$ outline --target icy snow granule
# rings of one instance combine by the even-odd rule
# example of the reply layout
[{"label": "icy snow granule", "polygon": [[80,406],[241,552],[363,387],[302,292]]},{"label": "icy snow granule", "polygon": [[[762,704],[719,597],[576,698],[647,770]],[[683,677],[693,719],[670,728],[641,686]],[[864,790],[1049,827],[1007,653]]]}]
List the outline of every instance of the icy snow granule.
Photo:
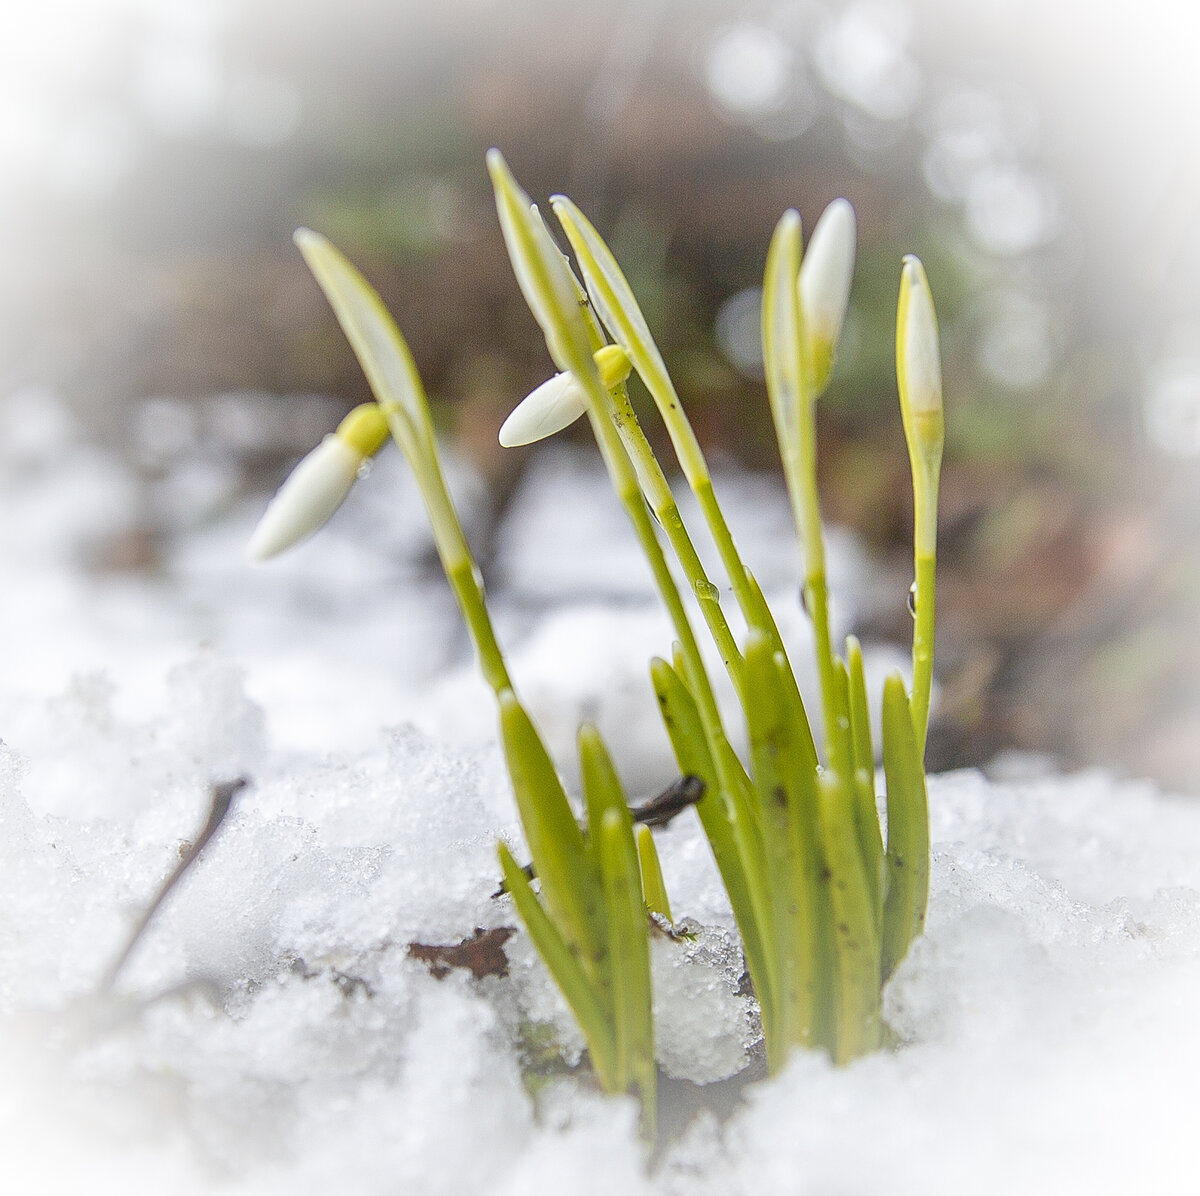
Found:
[{"label": "icy snow granule", "polygon": [[740,946],[730,932],[683,919],[675,928],[676,938],[658,931],[651,939],[656,1048],[660,1068],[669,1076],[704,1084],[728,1078],[747,1066],[749,1045],[758,1036],[747,997],[740,992],[743,966]]}]

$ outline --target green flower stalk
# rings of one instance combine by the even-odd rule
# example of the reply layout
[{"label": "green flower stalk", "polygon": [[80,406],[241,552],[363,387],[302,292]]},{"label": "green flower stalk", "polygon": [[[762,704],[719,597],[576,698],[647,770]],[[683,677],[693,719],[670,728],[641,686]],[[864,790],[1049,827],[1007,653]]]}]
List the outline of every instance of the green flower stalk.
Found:
[{"label": "green flower stalk", "polygon": [[920,751],[924,753],[931,690],[934,643],[936,538],[939,475],[944,442],[944,423],[938,330],[930,289],[921,260],[911,255],[904,260],[897,317],[896,360],[903,423],[910,459],[914,492],[914,554],[915,576],[912,594],[915,624],[913,648],[913,715]]}]

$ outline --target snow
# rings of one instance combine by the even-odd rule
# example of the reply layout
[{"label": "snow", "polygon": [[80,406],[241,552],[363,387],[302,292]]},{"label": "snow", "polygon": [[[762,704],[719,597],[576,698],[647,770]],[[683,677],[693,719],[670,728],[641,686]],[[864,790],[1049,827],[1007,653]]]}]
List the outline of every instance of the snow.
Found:
[{"label": "snow", "polygon": [[[573,1066],[583,1042],[524,934],[506,940],[507,975],[433,974],[408,944],[451,944],[516,922],[508,900],[496,898],[496,839],[521,840],[494,737],[493,713],[440,582],[420,569],[421,519],[410,481],[385,457],[324,534],[270,570],[243,565],[243,547],[258,510],[214,464],[212,514],[183,527],[160,577],[101,575],[81,568],[88,543],[134,511],[139,496],[119,464],[77,435],[50,395],[0,402],[0,468],[3,658],[0,698],[0,1153],[12,1193],[458,1193],[523,1194],[551,1183],[576,1193],[1116,1193],[1187,1190],[1193,1167],[1195,1077],[1200,1069],[1200,807],[1099,771],[1063,776],[1033,762],[1009,761],[1002,782],[969,771],[931,779],[933,866],[929,924],[885,994],[897,1047],[840,1069],[810,1054],[765,1080],[728,909],[694,816],[682,816],[658,837],[672,906],[694,935],[652,943],[665,1123],[676,1128],[656,1159],[644,1159],[631,1101],[604,1099]],[[632,795],[644,796],[672,775],[646,683],[646,660],[671,640],[591,458],[546,453],[507,516],[492,598],[516,676],[568,776],[575,723],[590,716],[609,730]],[[783,498],[769,480],[725,475],[717,487],[802,659],[804,635]],[[250,776],[223,828],[152,921],[109,994],[97,987],[138,917],[204,821],[211,782]],[[830,545],[844,624],[872,598],[869,566],[847,535]],[[450,480],[468,510],[477,484],[459,462]],[[869,653],[876,672],[897,655],[879,646]]]}]

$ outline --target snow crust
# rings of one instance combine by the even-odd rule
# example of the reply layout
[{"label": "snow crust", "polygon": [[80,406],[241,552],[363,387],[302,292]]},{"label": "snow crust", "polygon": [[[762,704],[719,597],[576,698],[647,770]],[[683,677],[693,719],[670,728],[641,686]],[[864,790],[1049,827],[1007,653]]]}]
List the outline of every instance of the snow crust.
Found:
[{"label": "snow crust", "polygon": [[[1200,807],[1100,772],[991,781],[971,771],[931,779],[934,860],[929,924],[885,994],[897,1047],[838,1070],[820,1055],[798,1055],[779,1077],[762,1079],[756,1023],[727,906],[694,816],[680,817],[658,839],[674,910],[694,935],[653,942],[666,1145],[652,1164],[642,1156],[631,1102],[603,1098],[575,1071],[581,1039],[523,933],[506,940],[507,975],[433,974],[408,944],[450,944],[517,921],[508,899],[496,899],[495,840],[521,841],[483,691],[442,587],[413,563],[423,543],[411,484],[385,459],[326,533],[269,572],[242,565],[242,547],[261,504],[239,498],[231,471],[212,465],[210,515],[181,531],[162,578],[135,580],[81,570],[81,549],[139,501],[121,467],[73,435],[68,417],[40,399],[41,436],[10,400],[0,416],[22,430],[0,449],[1,551],[10,567],[0,594],[5,660],[0,675],[0,1157],[11,1193],[524,1193],[548,1187],[578,1193],[1110,1193],[1187,1191],[1194,1185],[1195,1087],[1200,1068]],[[640,797],[672,775],[644,678],[647,656],[669,651],[670,635],[624,542],[629,538],[587,460],[547,456],[505,524],[494,605],[515,673],[564,767],[579,717],[608,729],[632,793]],[[794,605],[796,557],[780,494],[760,479],[724,479],[718,490],[803,660],[803,617]],[[220,833],[162,908],[107,996],[96,987],[152,895],[203,822],[209,784],[243,774],[252,778]],[[847,536],[830,549],[845,622],[870,596],[868,568]],[[474,481],[458,467],[451,482],[468,507]]]}]

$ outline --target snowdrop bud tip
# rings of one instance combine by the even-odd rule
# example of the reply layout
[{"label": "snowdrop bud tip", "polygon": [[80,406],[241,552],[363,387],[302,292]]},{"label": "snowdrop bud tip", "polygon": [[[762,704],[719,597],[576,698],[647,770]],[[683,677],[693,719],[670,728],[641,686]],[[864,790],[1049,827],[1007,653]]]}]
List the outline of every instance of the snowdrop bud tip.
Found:
[{"label": "snowdrop bud tip", "polygon": [[585,394],[572,374],[563,372],[554,376],[536,388],[512,411],[500,429],[498,442],[505,447],[514,447],[531,443],[547,437],[568,426],[586,410]]},{"label": "snowdrop bud tip", "polygon": [[902,398],[913,417],[934,415],[942,410],[942,387],[938,331],[932,297],[923,266],[917,257],[909,255],[904,258],[899,312],[898,345],[898,372]]},{"label": "snowdrop bud tip", "polygon": [[847,200],[837,199],[826,208],[818,221],[802,260],[798,281],[799,298],[808,341],[812,384],[817,393],[823,388],[831,372],[836,346],[845,318],[855,258],[856,227],[853,209]]},{"label": "snowdrop bud tip", "polygon": [[330,434],[296,466],[268,506],[248,545],[248,556],[255,561],[265,561],[306,538],[323,526],[342,503],[355,481],[363,456],[337,434]]},{"label": "snowdrop bud tip", "polygon": [[846,199],[835,199],[825,210],[817,222],[802,261],[799,279],[802,305],[811,334],[833,343],[838,339],[845,316],[853,272],[856,244],[856,224],[853,208]]}]

